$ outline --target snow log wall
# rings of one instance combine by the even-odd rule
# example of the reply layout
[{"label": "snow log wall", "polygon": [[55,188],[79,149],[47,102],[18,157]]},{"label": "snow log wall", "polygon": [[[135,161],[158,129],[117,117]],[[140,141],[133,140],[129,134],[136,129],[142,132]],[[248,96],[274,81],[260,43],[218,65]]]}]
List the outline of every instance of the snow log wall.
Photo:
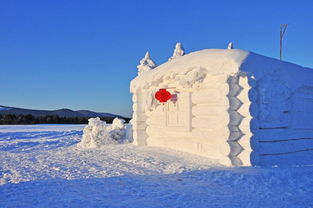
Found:
[{"label": "snow log wall", "polygon": [[274,70],[268,69],[269,73],[262,76],[255,74],[260,77],[250,81],[254,93],[250,96],[254,101],[250,109],[251,113],[254,118],[251,124],[251,129],[253,133],[251,140],[253,151],[251,156],[252,164],[264,166],[281,165],[298,165],[313,164],[313,72],[311,69],[307,69],[294,65],[285,63],[279,67],[276,66]]},{"label": "snow log wall", "polygon": [[229,103],[227,96],[229,89],[226,76],[210,76],[210,82],[206,82],[201,85],[188,89],[180,87],[172,83],[168,86],[168,90],[173,94],[177,93],[177,102],[174,104],[171,100],[164,105],[158,105],[156,109],[150,113],[147,118],[147,145],[165,147],[196,154],[217,159],[223,164],[230,165],[230,161],[228,157],[230,150],[227,140],[229,135],[228,127],[229,119],[228,111]]},{"label": "snow log wall", "polygon": [[167,90],[177,97],[177,101],[170,101],[163,105],[159,104],[156,108],[149,112],[143,112],[140,105],[145,102],[141,96],[141,92],[133,96],[134,106],[134,135],[135,143],[140,145],[157,146],[169,148],[217,159],[221,164],[230,165],[251,165],[250,160],[250,140],[251,134],[249,126],[251,118],[249,111],[250,103],[248,97],[249,88],[247,82],[247,77],[229,76],[224,74],[216,75],[212,75],[208,74],[204,82],[200,84],[197,84],[190,88],[180,88],[179,85],[172,82],[164,83],[159,88],[166,86]]},{"label": "snow log wall", "polygon": [[[146,97],[142,97],[144,93],[134,94],[133,98],[134,120],[133,124],[135,144],[170,148],[216,159],[222,164],[240,166],[259,165],[263,166],[303,164],[312,164],[313,152],[313,82],[309,79],[313,76],[312,72],[303,73],[300,69],[297,75],[280,76],[279,73],[269,74],[257,80],[254,76],[238,75],[207,75],[207,81],[189,89],[181,88],[177,85],[166,84],[159,87],[167,86],[169,91],[173,94],[177,93],[177,103],[169,102],[164,105],[158,105],[151,112],[142,110]],[[296,77],[302,74],[302,78]]]},{"label": "snow log wall", "polygon": [[[240,166],[258,165],[262,166],[283,165],[298,165],[313,164],[313,69],[305,68],[300,66],[240,50],[204,50],[187,55],[167,63],[155,69],[132,82],[131,92],[133,93],[133,135],[135,144],[157,146],[175,149],[217,159],[222,164]],[[176,100],[169,101],[164,105],[155,103],[154,93],[164,87],[173,94]],[[146,105],[153,108],[145,109]]]}]

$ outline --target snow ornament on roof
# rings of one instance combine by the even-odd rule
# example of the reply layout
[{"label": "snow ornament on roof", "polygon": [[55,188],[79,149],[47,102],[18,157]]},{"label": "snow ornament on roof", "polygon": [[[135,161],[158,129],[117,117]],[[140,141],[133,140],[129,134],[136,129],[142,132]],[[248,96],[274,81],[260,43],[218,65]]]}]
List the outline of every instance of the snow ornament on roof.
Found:
[{"label": "snow ornament on roof", "polygon": [[229,50],[233,49],[233,43],[231,42],[229,42],[227,49]]},{"label": "snow ornament on roof", "polygon": [[179,43],[176,43],[175,49],[173,53],[173,56],[167,60],[171,60],[177,57],[182,56],[185,54],[184,48],[183,48],[182,44],[178,42]]},{"label": "snow ornament on roof", "polygon": [[138,75],[140,75],[144,72],[148,71],[156,67],[156,65],[152,59],[151,60],[149,52],[146,52],[145,57],[142,59],[141,59],[140,63],[137,67],[138,71]]}]

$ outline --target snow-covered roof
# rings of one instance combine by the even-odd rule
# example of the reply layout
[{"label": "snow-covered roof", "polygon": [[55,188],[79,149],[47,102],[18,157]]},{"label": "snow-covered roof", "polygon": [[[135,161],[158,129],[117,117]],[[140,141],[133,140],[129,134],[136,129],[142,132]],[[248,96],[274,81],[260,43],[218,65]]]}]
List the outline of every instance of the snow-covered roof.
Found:
[{"label": "snow-covered roof", "polygon": [[163,64],[136,77],[131,83],[131,92],[133,92],[138,88],[145,88],[152,85],[162,82],[163,80],[174,79],[179,75],[187,75],[192,79],[196,79],[200,76],[204,74],[211,73],[235,73],[235,71],[230,71],[226,72],[225,70],[231,70],[238,69],[243,62],[250,53],[250,52],[242,50],[235,49],[231,50],[223,49],[206,49],[187,54],[183,56],[177,57]]},{"label": "snow-covered roof", "polygon": [[266,74],[269,74],[282,69],[287,73],[295,75],[304,76],[309,70],[310,76],[313,71],[312,69],[303,67],[298,65],[268,57],[247,51],[238,49],[206,49],[187,54],[183,56],[179,56],[153,69],[141,74],[131,81],[130,90],[133,94],[138,89],[146,89],[152,86],[157,86],[164,81],[171,80],[179,81],[182,86],[186,87],[190,86],[196,82],[204,79],[207,74],[224,74],[231,75],[240,72],[247,72],[254,76],[261,77]]}]

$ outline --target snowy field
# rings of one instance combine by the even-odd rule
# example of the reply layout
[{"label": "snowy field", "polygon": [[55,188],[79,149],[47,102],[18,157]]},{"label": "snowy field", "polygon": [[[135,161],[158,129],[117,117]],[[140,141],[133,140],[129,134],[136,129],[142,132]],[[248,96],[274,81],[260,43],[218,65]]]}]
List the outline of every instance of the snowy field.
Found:
[{"label": "snowy field", "polygon": [[217,165],[211,160],[185,153],[150,147],[138,147],[131,144],[123,144],[109,145],[100,148],[83,150],[75,146],[81,140],[83,125],[35,125],[13,126],[0,126],[0,207],[19,207],[23,208],[38,207],[120,207],[131,208],[142,207],[146,208],[175,207],[179,208],[230,207],[313,207],[313,166],[286,168],[229,168]]}]

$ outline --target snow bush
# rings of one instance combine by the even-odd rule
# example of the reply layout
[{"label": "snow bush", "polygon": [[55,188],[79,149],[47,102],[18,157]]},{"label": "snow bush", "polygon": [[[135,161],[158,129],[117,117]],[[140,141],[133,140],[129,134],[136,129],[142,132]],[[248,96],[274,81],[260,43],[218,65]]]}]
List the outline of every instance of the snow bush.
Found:
[{"label": "snow bush", "polygon": [[126,129],[124,124],[124,120],[117,118],[113,119],[112,125],[106,124],[106,122],[105,121],[101,121],[99,117],[95,118],[91,118],[87,121],[89,121],[88,125],[84,128],[83,132],[83,136],[82,140],[77,146],[81,148],[94,148],[110,144],[125,143],[129,141],[126,138]]}]

